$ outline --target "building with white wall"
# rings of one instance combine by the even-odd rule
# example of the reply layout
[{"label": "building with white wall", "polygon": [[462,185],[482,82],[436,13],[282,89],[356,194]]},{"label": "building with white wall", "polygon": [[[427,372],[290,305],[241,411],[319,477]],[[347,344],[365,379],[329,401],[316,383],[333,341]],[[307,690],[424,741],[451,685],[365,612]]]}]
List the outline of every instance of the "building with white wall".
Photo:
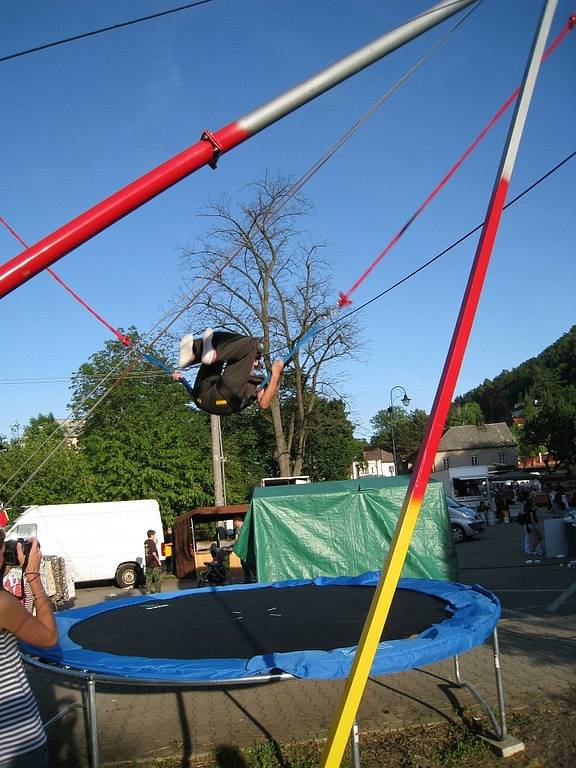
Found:
[{"label": "building with white wall", "polygon": [[351,479],[356,479],[363,476],[371,476],[390,477],[395,475],[395,470],[393,456],[392,454],[382,449],[364,449],[364,462],[357,461],[353,462],[351,473]]},{"label": "building with white wall", "polygon": [[475,467],[485,465],[495,468],[518,467],[518,454],[516,441],[505,421],[500,423],[458,426],[452,427],[443,435],[436,455],[432,471],[437,472],[458,467],[470,466]]}]

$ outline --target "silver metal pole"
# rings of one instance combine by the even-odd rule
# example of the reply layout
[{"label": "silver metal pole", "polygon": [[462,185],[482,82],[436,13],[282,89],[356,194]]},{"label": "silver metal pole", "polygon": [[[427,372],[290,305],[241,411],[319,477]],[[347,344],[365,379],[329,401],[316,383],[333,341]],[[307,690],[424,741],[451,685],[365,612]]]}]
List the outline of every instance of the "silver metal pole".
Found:
[{"label": "silver metal pole", "polygon": [[222,483],[222,493],[223,505],[227,505],[226,475],[225,466],[226,460],[224,454],[223,442],[222,437],[222,431],[221,427],[222,423],[221,419],[219,417],[218,424],[218,433],[219,451],[221,471]]},{"label": "silver metal pole", "polygon": [[213,466],[214,486],[214,500],[215,506],[223,506],[225,503],[223,487],[222,452],[220,437],[220,417],[217,415],[211,415],[210,418]]},{"label": "silver metal pole", "polygon": [[393,457],[394,467],[394,473],[396,477],[398,474],[397,458],[395,441],[394,422],[393,407],[391,403],[390,410],[390,424],[392,444]]},{"label": "silver metal pole", "polygon": [[507,730],[505,706],[502,678],[500,664],[499,645],[497,629],[495,626],[492,636],[495,672],[500,720],[500,732],[499,736],[500,740],[504,740],[507,735]]},{"label": "silver metal pole", "polygon": [[237,124],[249,134],[253,135],[340,83],[344,81],[458,12],[478,0],[444,0],[418,16],[342,59],[240,119]]},{"label": "silver metal pole", "polygon": [[[546,41],[551,27],[553,17],[559,0],[546,0],[539,23],[524,75],[520,95],[517,101],[515,111],[511,123],[507,139],[506,148],[502,158],[493,193],[493,197],[497,195],[499,184],[503,180],[509,183],[517,155],[518,149],[541,63]],[[486,222],[481,236],[485,235]]]},{"label": "silver metal pole", "polygon": [[404,396],[402,400],[402,404],[407,407],[410,402],[410,400],[404,387],[400,385],[396,385],[390,389],[390,406],[388,410],[390,415],[390,423],[392,446],[395,475],[399,475],[398,468],[397,455],[395,439],[393,403],[393,394],[396,389],[403,391]]},{"label": "silver metal pole", "polygon": [[466,689],[480,705],[489,719],[492,726],[493,732],[498,739],[504,739],[499,728],[495,715],[490,706],[476,688],[471,684],[461,679],[461,674],[459,657],[457,654],[453,657],[454,663],[455,684],[460,688]]},{"label": "silver metal pole", "polygon": [[86,677],[86,702],[88,725],[88,747],[90,768],[99,768],[98,732],[97,727],[96,694],[96,684],[94,675],[90,675]]},{"label": "silver metal pole", "polygon": [[72,703],[65,707],[50,719],[43,723],[44,730],[46,731],[53,725],[60,720],[69,712],[77,708],[84,709],[83,705]]},{"label": "silver metal pole", "polygon": [[455,679],[458,685],[462,685],[461,675],[460,674],[460,670],[459,655],[457,654],[453,657],[454,663],[454,667]]},{"label": "silver metal pole", "polygon": [[361,768],[360,756],[359,739],[359,730],[356,718],[353,725],[350,737],[352,755],[353,759],[353,764],[354,768]]}]

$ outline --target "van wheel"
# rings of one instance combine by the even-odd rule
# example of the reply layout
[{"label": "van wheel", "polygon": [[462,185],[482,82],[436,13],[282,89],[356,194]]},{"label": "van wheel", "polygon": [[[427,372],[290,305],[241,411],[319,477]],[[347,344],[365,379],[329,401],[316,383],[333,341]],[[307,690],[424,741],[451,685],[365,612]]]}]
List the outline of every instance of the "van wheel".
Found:
[{"label": "van wheel", "polygon": [[452,524],[452,532],[453,540],[455,544],[462,543],[465,539],[465,535],[464,531],[461,526],[456,524]]},{"label": "van wheel", "polygon": [[115,581],[118,587],[124,588],[135,587],[138,582],[138,568],[136,564],[126,563],[118,566],[115,576]]}]

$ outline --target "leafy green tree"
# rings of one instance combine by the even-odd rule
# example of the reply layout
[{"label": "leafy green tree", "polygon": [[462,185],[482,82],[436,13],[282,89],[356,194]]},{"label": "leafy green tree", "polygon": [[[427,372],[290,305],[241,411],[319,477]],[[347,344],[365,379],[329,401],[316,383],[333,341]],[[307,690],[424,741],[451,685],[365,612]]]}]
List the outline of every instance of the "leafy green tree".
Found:
[{"label": "leafy green tree", "polygon": [[522,437],[523,453],[527,447],[534,449],[537,445],[548,456],[545,460],[548,471],[553,471],[549,459],[554,459],[554,472],[562,466],[572,469],[576,464],[576,389],[573,388],[567,397],[557,400],[549,400],[540,405],[528,416],[522,430]]},{"label": "leafy green tree", "polygon": [[394,432],[394,440],[399,468],[413,463],[425,433],[428,422],[428,416],[424,410],[417,409],[409,413],[398,405],[379,412],[370,420],[375,430],[370,442],[371,448],[381,448],[393,453],[392,424]]},{"label": "leafy green tree", "polygon": [[[224,447],[227,501],[231,503],[243,502],[249,498],[254,486],[258,485],[263,477],[277,475],[279,470],[275,454],[276,445],[272,423],[267,414],[253,407],[232,418],[221,420]],[[330,399],[319,396],[313,417],[310,421],[307,437],[306,459],[301,472],[308,475],[315,481],[347,478],[353,461],[362,457],[363,442],[353,437],[354,426],[349,420],[345,405],[340,399]],[[288,419],[294,404],[284,389],[282,396],[282,408]]]},{"label": "leafy green tree", "polygon": [[262,478],[278,475],[278,468],[274,458],[275,448],[274,432],[271,420],[264,413],[254,406],[230,418],[222,418],[221,423],[223,447],[225,462],[224,466],[226,486],[226,498],[228,503],[243,503],[249,500],[254,487],[260,484]]},{"label": "leafy green tree", "polygon": [[558,381],[564,386],[572,386],[576,384],[576,324],[570,330],[542,352],[537,358],[542,367],[555,372]]},{"label": "leafy green tree", "polygon": [[511,412],[512,406],[507,400],[499,388],[495,386],[490,380],[486,380],[483,385],[477,398],[477,402],[486,418],[487,423],[496,423],[501,422],[512,423],[512,416]]},{"label": "leafy green tree", "polygon": [[363,459],[364,442],[354,437],[354,426],[349,419],[345,403],[341,400],[320,398],[314,413],[314,417],[311,422],[308,437],[304,473],[310,476],[314,481],[348,479],[353,461]]},{"label": "leafy green tree", "polygon": [[[512,428],[518,443],[520,457],[527,460],[541,452],[558,461],[558,467],[573,464],[572,449],[574,442],[571,415],[575,400],[576,384],[576,325],[537,356],[527,360],[512,370],[505,370],[492,380],[485,380],[483,384],[458,398],[450,411],[449,426],[453,418],[458,418],[456,406],[470,406],[475,403],[479,406],[487,422],[504,421],[512,425],[512,410],[518,407],[525,425]],[[550,471],[554,465],[553,461],[549,466]]]},{"label": "leafy green tree", "polygon": [[93,489],[93,477],[82,453],[62,432],[52,414],[41,414],[29,421],[21,436],[10,441],[8,448],[0,453],[0,492],[4,501],[10,500],[10,507],[27,506],[34,504],[50,504],[90,501]]},{"label": "leafy green tree", "polygon": [[484,416],[480,406],[477,402],[462,402],[458,397],[455,402],[451,405],[445,426],[445,430],[453,426],[458,426],[473,425],[485,422]]},{"label": "leafy green tree", "polygon": [[[574,369],[565,363],[563,367],[552,351],[556,347],[548,349],[546,358],[541,356],[532,368],[533,379],[523,399],[523,415],[524,425],[520,427],[519,450],[521,458],[527,459],[541,452],[545,457],[544,461],[549,472],[555,471],[561,467],[573,466],[576,447],[573,414],[576,404],[576,381],[563,377],[563,372],[568,371],[568,377],[572,376]],[[570,357],[569,352],[570,346],[566,337],[562,337],[558,346]],[[550,369],[542,363],[543,358],[557,364],[558,368]]]},{"label": "leafy green tree", "polygon": [[524,462],[529,462],[530,459],[536,456],[543,450],[543,446],[532,443],[527,432],[525,431],[524,426],[525,421],[531,419],[536,414],[535,405],[533,400],[528,400],[526,405],[523,409],[523,421],[515,423],[511,426],[511,431],[516,441],[519,459]]},{"label": "leafy green tree", "polygon": [[[212,458],[208,415],[191,410],[186,392],[165,373],[145,362],[129,364],[125,350],[118,341],[108,341],[103,349],[92,356],[74,376],[72,403],[76,418],[83,421],[80,443],[94,477],[94,500],[123,500],[135,498],[156,498],[159,502],[164,521],[169,522],[177,515],[192,507],[213,504]],[[136,331],[131,330],[130,336],[138,342]],[[153,354],[162,360],[162,353],[156,350]]]}]

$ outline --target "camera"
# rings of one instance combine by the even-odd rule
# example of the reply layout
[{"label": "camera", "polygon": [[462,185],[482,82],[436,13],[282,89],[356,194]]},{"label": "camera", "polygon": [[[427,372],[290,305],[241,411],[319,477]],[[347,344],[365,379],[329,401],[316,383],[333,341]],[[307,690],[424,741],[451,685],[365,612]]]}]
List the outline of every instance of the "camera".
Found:
[{"label": "camera", "polygon": [[17,543],[21,544],[23,553],[25,558],[24,563],[26,563],[32,546],[32,541],[20,538],[16,540],[9,539],[5,541],[4,560],[4,565],[9,566],[19,566],[17,548]]}]

